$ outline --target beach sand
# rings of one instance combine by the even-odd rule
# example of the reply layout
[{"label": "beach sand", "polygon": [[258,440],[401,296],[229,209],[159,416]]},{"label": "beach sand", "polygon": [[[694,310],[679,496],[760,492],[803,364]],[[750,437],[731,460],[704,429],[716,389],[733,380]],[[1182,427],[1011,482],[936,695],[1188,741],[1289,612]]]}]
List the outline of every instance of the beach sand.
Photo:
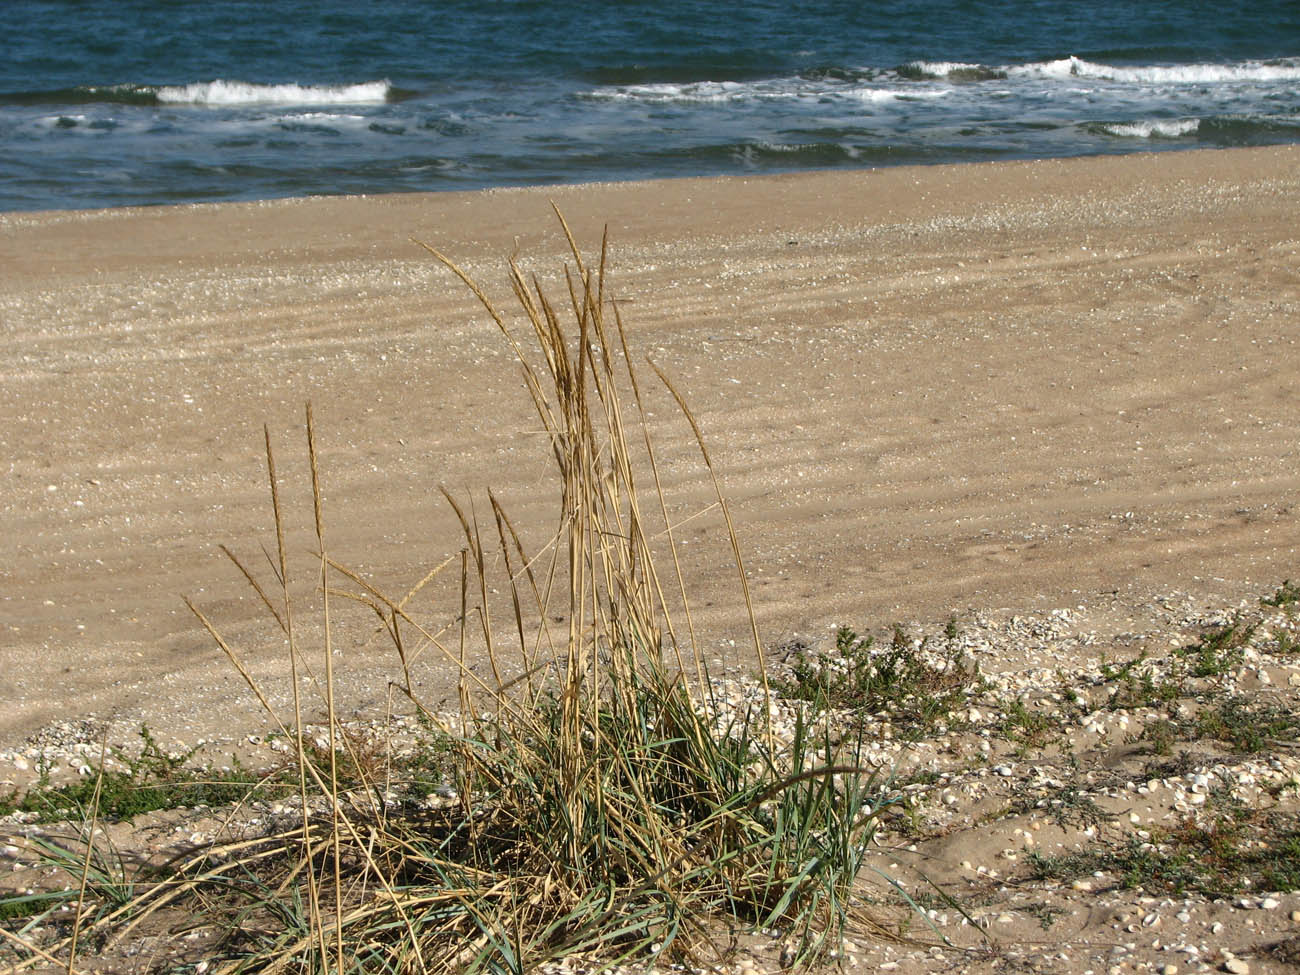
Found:
[{"label": "beach sand", "polygon": [[[275,444],[303,592],[313,584],[303,404],[315,407],[330,552],[398,596],[463,544],[439,483],[487,513],[486,488],[496,490],[535,550],[555,527],[547,449],[504,341],[468,291],[412,240],[430,242],[464,265],[507,310],[509,255],[554,287],[567,252],[549,201],[558,205],[588,252],[610,231],[609,291],[621,301],[632,347],[665,370],[696,412],[737,524],[764,643],[826,638],[836,622],[864,628],[985,611],[1034,612],[1083,605],[1121,621],[1126,607],[1166,591],[1235,598],[1300,574],[1300,345],[1300,150],[1288,147],[866,171],[0,216],[0,452],[0,744],[11,745],[58,717],[149,723],[176,741],[263,730],[266,723],[240,680],[181,600],[189,594],[246,656],[252,671],[272,681],[285,673],[283,646],[258,599],[217,548],[225,542],[269,585],[262,546],[275,546],[264,469],[263,423]],[[648,382],[651,417],[704,653],[752,670],[743,605],[708,476],[667,393]],[[397,662],[364,615],[342,623],[336,640],[347,707],[381,707]],[[452,570],[418,602],[432,619],[454,620],[459,590]],[[417,664],[418,685],[435,700],[449,691],[455,673],[430,650]],[[304,596],[304,634],[318,626]]]},{"label": "beach sand", "polygon": [[[0,728],[0,797],[49,771],[55,784],[90,774],[103,740],[129,746],[146,721],[164,747],[207,745],[195,760],[219,763],[236,751],[260,769],[283,760],[267,717],[181,597],[189,596],[224,633],[283,720],[290,717],[285,639],[220,546],[226,544],[274,595],[263,424],[277,453],[300,642],[315,673],[324,662],[303,407],[314,405],[328,552],[397,599],[450,559],[407,608],[457,652],[462,534],[440,484],[494,537],[488,488],[502,500],[540,572],[557,517],[547,446],[505,341],[468,290],[412,239],[430,242],[464,265],[508,311],[510,254],[558,297],[567,247],[548,201],[557,203],[588,253],[610,228],[608,293],[619,299],[633,352],[662,368],[694,410],[730,504],[772,670],[797,641],[825,648],[837,623],[882,632],[897,620],[941,643],[950,614],[982,679],[918,741],[895,714],[870,716],[869,745],[892,779],[868,862],[872,912],[917,942],[854,936],[846,971],[960,972],[1284,972],[1300,957],[1300,893],[1262,890],[1279,874],[1189,892],[1112,860],[1150,839],[1147,872],[1179,854],[1213,869],[1223,850],[1201,855],[1221,826],[1241,851],[1293,842],[1300,775],[1292,722],[1300,701],[1297,616],[1280,583],[1300,576],[1300,329],[1300,149],[1278,148],[837,173],[69,213],[0,214]],[[714,674],[753,681],[756,660],[724,523],[687,423],[645,367],[646,404],[700,647]],[[347,719],[382,716],[399,663],[368,609],[333,598],[338,708]],[[253,801],[232,828],[227,811],[180,806],[105,826],[129,863],[156,860],[245,828],[259,835],[277,824],[277,803]],[[172,936],[193,918],[163,913],[93,962],[103,972],[197,961],[207,943]],[[21,812],[0,822],[0,894],[67,883],[41,856],[46,831]],[[455,667],[417,639],[406,646],[414,690],[430,708],[455,698]],[[1206,661],[1201,635],[1237,608],[1254,624],[1249,645]],[[783,944],[741,932],[735,972],[778,971]],[[499,563],[488,602],[505,643],[513,620]],[[879,877],[895,877],[932,908],[924,922]],[[472,626],[467,646],[474,671],[490,676]]]}]

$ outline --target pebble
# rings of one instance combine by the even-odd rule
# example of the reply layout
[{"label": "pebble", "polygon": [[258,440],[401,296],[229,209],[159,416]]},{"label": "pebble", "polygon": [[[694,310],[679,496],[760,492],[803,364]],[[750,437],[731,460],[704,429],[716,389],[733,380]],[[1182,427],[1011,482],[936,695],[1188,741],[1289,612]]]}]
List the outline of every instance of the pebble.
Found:
[{"label": "pebble", "polygon": [[1236,958],[1230,958],[1223,963],[1223,970],[1234,975],[1249,975],[1250,967],[1246,961]]}]

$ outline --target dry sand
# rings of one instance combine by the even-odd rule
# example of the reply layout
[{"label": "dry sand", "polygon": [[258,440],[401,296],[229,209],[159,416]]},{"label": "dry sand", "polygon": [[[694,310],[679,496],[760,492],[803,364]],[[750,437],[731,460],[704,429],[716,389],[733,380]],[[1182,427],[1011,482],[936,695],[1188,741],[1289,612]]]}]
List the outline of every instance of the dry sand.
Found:
[{"label": "dry sand", "polygon": [[[1006,608],[1029,612],[1083,604],[1118,614],[1155,592],[1237,596],[1299,574],[1300,150],[1287,148],[403,196],[0,215],[0,675],[0,745],[11,745],[58,716],[145,720],[177,740],[258,730],[264,725],[241,684],[180,600],[188,593],[236,640],[260,675],[282,674],[284,658],[256,599],[216,547],[227,542],[266,578],[259,545],[272,544],[261,429],[269,424],[291,501],[295,552],[310,552],[302,404],[315,404],[332,552],[397,594],[461,546],[439,482],[484,505],[484,488],[497,489],[534,545],[552,528],[554,501],[543,444],[504,343],[468,292],[410,239],[436,243],[509,305],[504,261],[513,252],[553,283],[564,244],[547,200],[560,205],[584,247],[611,231],[611,291],[622,300],[634,347],[668,371],[697,412],[735,512],[765,641],[824,636],[836,621],[868,626]],[[706,650],[743,669],[745,625],[716,510],[683,530],[685,562]],[[665,394],[657,390],[652,421],[677,517],[707,508],[712,489]],[[379,703],[394,657],[358,622],[339,635],[349,707]],[[419,672],[426,694],[443,694],[451,673],[427,655]],[[450,620],[456,605],[445,588],[430,612]]]}]

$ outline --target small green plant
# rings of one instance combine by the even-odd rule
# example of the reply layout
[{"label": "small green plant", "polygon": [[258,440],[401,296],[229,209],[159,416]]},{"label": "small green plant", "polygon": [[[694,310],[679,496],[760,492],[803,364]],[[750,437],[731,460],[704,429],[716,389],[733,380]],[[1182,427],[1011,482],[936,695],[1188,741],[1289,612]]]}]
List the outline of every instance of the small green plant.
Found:
[{"label": "small green plant", "polygon": [[416,717],[419,730],[413,754],[400,765],[406,773],[405,784],[412,795],[427,795],[435,790],[446,788],[455,775],[455,759],[460,749],[456,740],[446,729],[439,727],[425,712],[417,712]]},{"label": "small green plant", "polygon": [[1098,844],[1080,851],[1052,856],[1032,852],[1029,857],[1032,878],[1069,880],[1102,872],[1115,876],[1117,886],[1179,896],[1195,893],[1211,897],[1229,896],[1249,890],[1292,891],[1300,888],[1300,822],[1293,814],[1261,812],[1216,794],[1206,806],[1216,810],[1210,823],[1187,819],[1170,828],[1151,828],[1149,840],[1127,833],[1108,844]]},{"label": "small green plant", "polygon": [[1271,944],[1264,949],[1265,953],[1275,960],[1290,968],[1300,968],[1300,935],[1294,935]]},{"label": "small green plant", "polygon": [[1294,608],[1300,606],[1300,584],[1287,579],[1272,596],[1261,598],[1260,603],[1265,606],[1280,608]]},{"label": "small green plant", "polygon": [[1275,855],[1271,862],[1264,867],[1259,888],[1266,890],[1287,891],[1300,890],[1300,831],[1293,830],[1279,842],[1275,841],[1273,847]]},{"label": "small green plant", "polygon": [[188,765],[199,749],[174,755],[168,754],[161,749],[146,725],[139,729],[140,749],[137,755],[120,748],[110,749],[118,768],[104,769],[99,776],[82,776],[71,782],[52,785],[47,769],[25,792],[15,790],[0,799],[0,815],[18,812],[34,814],[37,823],[54,823],[77,817],[91,805],[97,791],[100,816],[110,820],[131,820],[146,813],[183,806],[228,804],[246,798],[251,791],[267,783],[266,777],[254,775],[235,760],[228,771],[197,770]]},{"label": "small green plant", "polygon": [[[1271,597],[1265,597],[1260,600],[1262,605],[1282,609],[1288,618],[1294,621],[1300,608],[1300,583],[1287,579]],[[1282,656],[1300,654],[1300,636],[1295,636],[1289,630],[1284,629],[1274,632],[1277,642],[1276,653]]]},{"label": "small green plant", "polygon": [[1106,683],[1115,685],[1111,690],[1105,705],[1109,710],[1117,710],[1159,706],[1177,698],[1182,689],[1176,680],[1156,680],[1152,668],[1144,666],[1149,658],[1143,653],[1120,664],[1112,664],[1103,660],[1100,666],[1100,673]]},{"label": "small green plant", "polygon": [[1024,757],[1032,750],[1044,748],[1052,739],[1055,723],[1041,712],[1033,711],[1026,706],[1022,698],[1018,697],[1007,706],[1000,728],[1002,735],[1015,744],[1017,756]]},{"label": "small green plant", "polygon": [[1161,756],[1167,756],[1171,754],[1173,746],[1178,737],[1179,727],[1176,723],[1166,718],[1160,718],[1150,722],[1143,729],[1138,739],[1147,743],[1152,753]]},{"label": "small green plant", "polygon": [[945,624],[944,633],[946,639],[950,647],[954,646],[959,636],[959,630],[957,618],[955,614],[949,616]]},{"label": "small green plant", "polygon": [[[1205,764],[1206,756],[1195,754],[1186,750],[1181,750],[1177,756],[1160,761],[1150,761],[1145,764],[1141,773],[1144,779],[1161,778],[1177,778],[1197,770]],[[1175,723],[1173,734],[1175,738],[1181,733]]]},{"label": "small green plant", "polygon": [[1259,753],[1277,741],[1295,741],[1300,735],[1300,714],[1287,707],[1254,702],[1242,696],[1227,696],[1218,700],[1215,706],[1207,709],[1187,723],[1196,735],[1226,743],[1236,752]]},{"label": "small green plant", "polygon": [[1186,855],[1161,855],[1152,844],[1130,835],[1113,847],[1097,845],[1078,851],[1055,855],[1047,855],[1031,850],[1028,858],[1031,880],[1054,879],[1068,881],[1101,873],[1117,875],[1116,886],[1123,888],[1142,888],[1149,891],[1168,891],[1180,894],[1195,887],[1196,875]]},{"label": "small green plant", "polygon": [[942,647],[933,647],[928,639],[915,641],[900,624],[894,627],[889,645],[878,648],[874,636],[860,636],[848,626],[837,629],[834,651],[825,654],[798,649],[791,658],[791,677],[773,685],[786,698],[811,702],[815,711],[838,709],[885,717],[918,733],[942,721],[951,721],[951,712],[982,684],[977,668],[969,664],[956,642],[956,618],[951,618],[945,628],[946,642]]},{"label": "small green plant", "polygon": [[[1047,808],[1049,818],[1058,825],[1064,828],[1082,828],[1098,826],[1115,821],[1115,815],[1106,811],[1090,796],[1085,788],[1077,783],[1070,782],[1054,792],[1049,800]],[[1023,803],[1014,808],[1019,812],[1028,811],[1031,805]]]},{"label": "small green plant", "polygon": [[1030,904],[1024,908],[1025,912],[1036,918],[1042,930],[1049,931],[1058,918],[1068,913],[1066,909],[1045,903]]},{"label": "small green plant", "polygon": [[1191,677],[1200,678],[1222,676],[1241,664],[1244,659],[1244,650],[1258,627],[1258,622],[1246,623],[1238,620],[1223,626],[1211,628],[1201,635],[1197,642],[1183,647],[1175,652],[1175,656],[1184,662]]},{"label": "small green plant", "polygon": [[[1222,743],[1235,752],[1252,754],[1261,752],[1279,742],[1291,742],[1300,738],[1300,714],[1282,704],[1274,704],[1244,696],[1219,694],[1208,696],[1203,707],[1192,715],[1180,715],[1172,710],[1167,716],[1150,721],[1134,739],[1147,745],[1151,753],[1161,756],[1169,756],[1176,741],[1212,740]],[[1147,777],[1177,776],[1192,770],[1200,759],[1185,752],[1177,761],[1147,766]]]}]

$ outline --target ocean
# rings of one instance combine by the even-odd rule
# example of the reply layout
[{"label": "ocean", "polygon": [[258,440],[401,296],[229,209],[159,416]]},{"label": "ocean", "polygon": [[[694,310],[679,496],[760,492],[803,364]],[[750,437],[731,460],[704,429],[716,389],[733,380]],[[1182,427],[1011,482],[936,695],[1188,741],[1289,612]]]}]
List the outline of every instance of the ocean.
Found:
[{"label": "ocean", "polygon": [[1052,157],[1300,142],[1300,1],[1284,0],[1231,4],[1174,0],[958,0],[797,3],[762,0],[727,5],[697,0],[463,0],[456,2],[333,0],[235,0],[195,3],[176,0],[6,0],[0,39],[0,212],[307,196],[471,189],[483,187]]}]

